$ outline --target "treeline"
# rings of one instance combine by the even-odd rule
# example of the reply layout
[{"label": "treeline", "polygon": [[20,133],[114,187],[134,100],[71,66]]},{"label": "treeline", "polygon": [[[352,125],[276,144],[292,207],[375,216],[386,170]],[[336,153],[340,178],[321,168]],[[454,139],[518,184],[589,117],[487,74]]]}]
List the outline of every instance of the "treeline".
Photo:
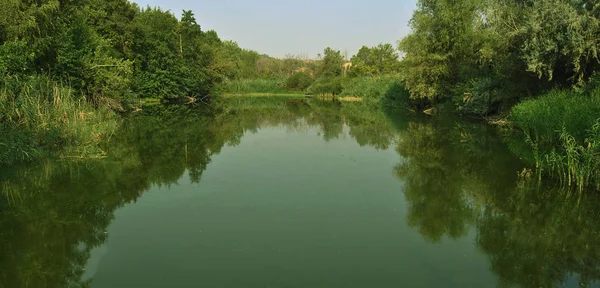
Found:
[{"label": "treeline", "polygon": [[228,78],[234,78],[245,72],[243,63],[263,59],[255,52],[242,49],[234,42],[221,40],[215,31],[203,31],[191,11],[184,10],[179,20],[172,12],[154,8],[142,8],[127,0],[70,1],[64,0],[25,1],[17,0],[0,1],[0,123],[0,165],[34,159],[44,154],[46,150],[53,150],[71,147],[77,151],[66,151],[64,156],[102,157],[97,144],[116,129],[118,118],[113,114],[138,103],[138,99],[150,97],[168,100],[186,97],[203,97],[214,95],[217,84]]},{"label": "treeline", "polygon": [[436,0],[430,1],[420,0],[410,23],[413,32],[398,43],[404,54],[401,65],[403,83],[413,99],[423,99],[434,105],[450,101],[461,114],[487,118],[494,115],[508,116],[507,121],[524,132],[533,152],[532,156],[539,174],[552,174],[566,185],[595,186],[600,189],[600,63],[600,2],[592,0],[578,0],[574,1],[546,0],[507,1],[499,0]]},{"label": "treeline", "polygon": [[[357,97],[370,103],[379,103],[382,97],[388,92],[395,95],[399,93],[407,94],[404,89],[401,89],[399,73],[401,68],[398,51],[392,44],[381,44],[371,47],[363,46],[356,55],[349,58],[340,51],[328,47],[314,59],[290,56],[282,59],[269,58],[272,67],[279,67],[278,73],[264,73],[244,74],[237,78],[230,78],[223,86],[223,90],[228,94],[277,93],[304,93],[319,96],[334,95]],[[255,71],[261,71],[262,64],[258,61],[245,63],[255,67]]]},{"label": "treeline", "polygon": [[529,1],[465,0],[455,1],[437,0],[433,1],[420,1],[411,21],[412,33],[400,41],[399,47],[405,54],[403,61],[403,78],[413,97],[426,98],[435,103],[449,97],[466,113],[488,114],[497,112],[524,98],[531,97],[551,88],[576,89],[580,91],[591,88],[595,73],[600,67],[598,56],[600,40],[600,5],[595,1],[567,1],[553,0]]},{"label": "treeline", "polygon": [[48,0],[44,1],[4,1],[0,14],[0,74],[4,79],[13,78],[20,82],[33,75],[42,75],[69,86],[93,100],[103,97],[126,100],[138,97],[153,97],[167,99],[180,97],[205,95],[211,93],[214,85],[226,77],[239,73],[239,63],[250,57],[258,57],[257,53],[239,48],[235,42],[221,40],[215,31],[203,31],[191,11],[184,10],[179,20],[170,12],[155,8],[142,8],[126,0],[74,1]]}]

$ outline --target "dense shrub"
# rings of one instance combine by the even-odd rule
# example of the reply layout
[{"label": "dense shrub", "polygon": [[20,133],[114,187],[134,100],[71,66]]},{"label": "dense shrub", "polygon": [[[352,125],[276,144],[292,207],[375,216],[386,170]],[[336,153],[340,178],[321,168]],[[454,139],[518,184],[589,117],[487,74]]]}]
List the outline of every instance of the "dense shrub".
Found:
[{"label": "dense shrub", "polygon": [[454,90],[454,96],[452,99],[459,113],[467,115],[474,115],[483,117],[496,112],[501,99],[500,94],[501,94],[498,82],[489,77],[482,77],[480,78],[473,79],[464,85],[458,85]]},{"label": "dense shrub", "polygon": [[287,78],[285,84],[286,89],[296,91],[303,91],[307,89],[314,81],[312,77],[309,73],[303,72],[297,72]]},{"label": "dense shrub", "polygon": [[306,90],[310,94],[321,96],[330,95],[338,95],[343,91],[342,77],[320,77]]}]

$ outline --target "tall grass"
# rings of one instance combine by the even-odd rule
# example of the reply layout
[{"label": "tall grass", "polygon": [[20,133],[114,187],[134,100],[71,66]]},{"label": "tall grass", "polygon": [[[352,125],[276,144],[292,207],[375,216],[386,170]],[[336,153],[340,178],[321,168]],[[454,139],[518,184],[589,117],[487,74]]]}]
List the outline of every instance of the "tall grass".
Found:
[{"label": "tall grass", "polygon": [[541,160],[544,168],[545,166],[551,175],[559,179],[562,184],[569,186],[577,186],[581,191],[585,187],[595,187],[600,190],[600,118],[589,133],[589,138],[585,139],[582,145],[571,135],[563,129],[560,134],[561,146],[557,149],[555,148]]},{"label": "tall grass", "polygon": [[400,76],[395,75],[383,76],[365,77],[349,78],[343,82],[343,89],[340,95],[344,97],[360,97],[367,104],[371,106],[378,106],[383,103],[387,106],[410,106],[415,105],[409,99],[409,94],[400,80]]},{"label": "tall grass", "polygon": [[364,77],[350,78],[346,81],[344,81],[343,90],[340,96],[347,96],[360,97],[364,99],[362,100],[373,99],[378,100],[382,98],[392,85],[400,81],[394,77],[378,76],[376,77]]},{"label": "tall grass", "polygon": [[263,93],[269,93],[273,94],[290,92],[285,87],[285,79],[241,79],[237,80],[230,80],[223,83],[221,90],[229,94],[240,94]]},{"label": "tall grass", "polygon": [[554,90],[536,99],[525,101],[513,107],[510,116],[512,122],[526,134],[527,143],[531,146],[539,175],[545,173],[555,178],[566,186],[574,186],[582,190],[586,187],[594,187],[600,191],[600,88],[587,95],[582,95],[572,91]]},{"label": "tall grass", "polygon": [[98,145],[117,128],[118,123],[113,112],[105,108],[96,108],[69,88],[58,84],[45,77],[37,76],[26,80],[16,79],[5,79],[4,83],[0,83],[0,130],[2,137],[0,137],[0,165],[8,165],[19,162],[31,161],[44,155],[51,151],[60,151],[62,157],[99,157],[104,154]]},{"label": "tall grass", "polygon": [[582,142],[587,135],[587,131],[590,130],[600,116],[600,88],[588,95],[584,95],[568,90],[553,90],[534,99],[522,102],[512,108],[509,116],[512,122],[523,131],[531,135],[536,141],[540,141],[543,144],[556,144],[559,140],[560,133],[563,129],[578,140]]}]

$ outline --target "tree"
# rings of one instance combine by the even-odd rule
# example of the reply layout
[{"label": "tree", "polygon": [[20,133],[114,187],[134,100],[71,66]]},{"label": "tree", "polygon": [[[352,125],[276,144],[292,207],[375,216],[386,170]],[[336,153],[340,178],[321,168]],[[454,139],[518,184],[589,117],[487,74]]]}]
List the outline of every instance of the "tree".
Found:
[{"label": "tree", "polygon": [[417,4],[418,8],[414,13],[410,23],[412,33],[400,41],[399,48],[405,55],[403,62],[403,75],[405,84],[410,91],[413,98],[425,98],[433,100],[450,96],[451,87],[469,76],[470,70],[477,65],[476,56],[479,48],[480,38],[477,29],[483,20],[480,13],[483,4],[483,0],[420,0]]},{"label": "tree", "polygon": [[343,65],[345,61],[339,50],[335,50],[329,47],[324,50],[324,56],[322,61],[321,66],[318,71],[317,76],[333,77],[337,77],[342,76],[343,70]]},{"label": "tree", "polygon": [[385,75],[398,72],[399,66],[398,55],[394,47],[390,44],[383,44],[383,43],[371,48],[364,46],[358,51],[358,53],[351,58],[352,66],[350,74],[353,76],[370,75]]},{"label": "tree", "polygon": [[600,42],[600,18],[598,14],[600,4],[589,1],[572,1],[542,0],[534,2],[527,11],[530,16],[526,18],[523,31],[527,36],[522,48],[523,52],[522,57],[527,64],[528,71],[536,73],[538,77],[550,80],[555,80],[559,83],[577,84],[583,82],[589,78],[593,71],[597,71],[600,66],[599,58]]},{"label": "tree", "polygon": [[187,96],[189,88],[186,84],[185,72],[183,59],[179,57],[180,45],[177,35],[178,25],[178,21],[170,12],[164,11],[158,8],[146,8],[140,12],[130,27],[133,43],[131,57],[136,63],[134,71],[135,83],[135,88],[139,94],[167,99]]}]

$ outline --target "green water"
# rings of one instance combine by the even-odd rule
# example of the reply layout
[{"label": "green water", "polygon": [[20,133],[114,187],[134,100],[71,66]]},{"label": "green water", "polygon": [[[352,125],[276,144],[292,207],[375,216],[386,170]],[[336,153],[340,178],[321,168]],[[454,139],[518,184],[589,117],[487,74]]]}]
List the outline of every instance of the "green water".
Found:
[{"label": "green water", "polygon": [[2,171],[0,203],[0,287],[145,287],[586,287],[600,287],[600,202],[595,195],[574,193],[555,187],[540,186],[526,177],[516,176],[527,165],[510,153],[520,145],[503,140],[489,127],[444,117],[428,118],[369,110],[359,106],[313,102],[275,101],[271,99],[232,99],[213,111],[176,106],[155,106],[131,116],[106,148],[108,158],[101,160],[52,160]]}]

